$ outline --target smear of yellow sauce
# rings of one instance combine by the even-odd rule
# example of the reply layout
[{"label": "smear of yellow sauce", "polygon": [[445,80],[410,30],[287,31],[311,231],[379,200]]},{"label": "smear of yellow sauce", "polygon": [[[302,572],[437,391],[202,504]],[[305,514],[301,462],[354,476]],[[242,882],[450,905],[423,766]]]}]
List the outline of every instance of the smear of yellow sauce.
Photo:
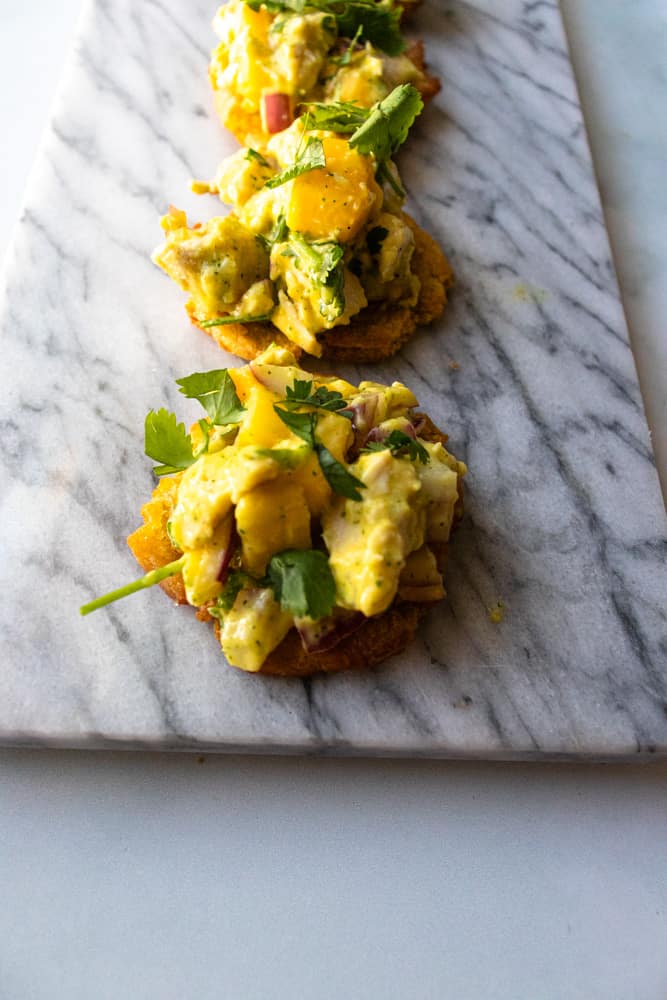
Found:
[{"label": "smear of yellow sauce", "polygon": [[488,609],[489,620],[494,624],[499,624],[503,621],[505,613],[505,604],[500,600],[493,606]]},{"label": "smear of yellow sauce", "polygon": [[523,283],[517,283],[512,292],[512,296],[516,301],[525,302],[542,303],[547,299],[549,294],[547,290]]}]

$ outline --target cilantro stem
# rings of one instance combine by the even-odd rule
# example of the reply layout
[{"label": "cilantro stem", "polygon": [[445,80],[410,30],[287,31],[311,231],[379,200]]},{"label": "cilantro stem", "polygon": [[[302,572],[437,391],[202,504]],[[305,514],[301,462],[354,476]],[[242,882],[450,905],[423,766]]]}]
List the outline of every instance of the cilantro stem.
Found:
[{"label": "cilantro stem", "polygon": [[207,328],[211,327],[237,323],[242,324],[257,322],[266,322],[270,320],[272,314],[268,313],[257,316],[231,316],[221,317],[209,320],[202,321],[199,325],[203,328]]},{"label": "cilantro stem", "polygon": [[141,590],[149,588],[167,578],[180,572],[184,565],[187,556],[183,555],[178,559],[158,569],[149,572],[142,577],[122,587],[112,591],[80,607],[80,615],[86,615],[98,609]]}]

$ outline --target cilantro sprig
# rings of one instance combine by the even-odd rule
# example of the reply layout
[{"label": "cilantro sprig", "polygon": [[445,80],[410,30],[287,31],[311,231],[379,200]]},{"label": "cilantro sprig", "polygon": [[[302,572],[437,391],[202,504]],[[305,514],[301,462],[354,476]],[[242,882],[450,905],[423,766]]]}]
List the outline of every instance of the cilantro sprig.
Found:
[{"label": "cilantro sprig", "polygon": [[308,105],[308,117],[305,123],[305,127],[310,130],[318,130],[331,131],[341,134],[353,134],[359,127],[365,123],[369,115],[369,109],[361,107],[353,102],[313,102]]},{"label": "cilantro sprig", "polygon": [[264,156],[252,147],[247,147],[244,159],[248,161],[254,161],[260,164],[261,166],[270,167],[269,163]]},{"label": "cilantro sprig", "polygon": [[180,558],[155,570],[149,572],[140,578],[132,582],[105,594],[80,607],[80,614],[84,616],[107,605],[141,590],[149,588],[178,573],[182,570],[187,556],[181,556]]},{"label": "cilantro sprig", "polygon": [[178,423],[174,414],[163,408],[157,411],[150,410],[145,419],[145,454],[160,464],[154,467],[153,471],[156,476],[172,474],[188,468],[195,460],[190,437],[183,423]]},{"label": "cilantro sprig", "polygon": [[307,11],[320,11],[328,13],[335,19],[338,36],[351,39],[359,34],[360,38],[392,56],[400,54],[406,46],[400,28],[400,8],[394,6],[392,0],[310,0],[246,0],[249,6],[256,10],[263,6],[271,13],[281,13],[302,14]]},{"label": "cilantro sprig", "polygon": [[287,550],[272,556],[268,566],[266,581],[273,591],[282,608],[297,618],[321,619],[330,615],[335,604],[336,594],[335,583],[326,554],[318,550]]},{"label": "cilantro sprig", "polygon": [[[237,395],[234,384],[226,368],[203,373],[195,373],[177,380],[181,394],[200,402],[207,414],[208,420],[199,421],[204,436],[204,450],[207,446],[208,436],[212,426],[226,426],[240,422],[245,411]],[[195,461],[202,449],[194,454],[191,439],[183,423],[179,423],[175,415],[165,409],[148,412],[145,422],[145,454],[160,464],[154,467],[153,472],[158,477],[183,471]]]},{"label": "cilantro sprig", "polygon": [[266,322],[271,320],[271,313],[261,314],[263,315],[249,316],[231,316],[219,317],[208,320],[202,321],[198,324],[204,329],[225,325],[236,324],[244,324]]},{"label": "cilantro sprig", "polygon": [[326,160],[322,142],[319,138],[309,137],[303,148],[297,151],[294,162],[266,181],[264,187],[273,189],[299,176],[311,171],[326,166]]},{"label": "cilantro sprig", "polygon": [[411,461],[418,461],[423,464],[428,464],[430,460],[429,453],[419,441],[414,439],[402,431],[395,429],[382,441],[369,442],[361,451],[366,453],[383,451],[388,449],[396,457],[407,457]]},{"label": "cilantro sprig", "polygon": [[331,412],[336,412],[345,417],[352,419],[353,413],[347,410],[347,402],[339,391],[329,390],[324,386],[320,386],[313,392],[313,380],[305,380],[295,379],[293,385],[286,387],[286,398],[283,405],[286,409],[297,409],[303,406],[309,406]]},{"label": "cilantro sprig", "polygon": [[350,102],[312,103],[308,105],[308,119],[305,126],[308,130],[328,130],[350,135],[349,145],[363,154],[374,154],[379,162],[390,157],[406,139],[410,128],[423,108],[423,101],[417,89],[408,83],[395,87],[387,97],[373,105],[370,109],[364,109]]},{"label": "cilantro sprig", "polygon": [[304,413],[291,411],[275,404],[274,410],[278,416],[294,434],[306,442],[316,453],[323,474],[334,493],[356,501],[362,501],[360,490],[365,488],[365,484],[348,471],[315,436],[317,421],[317,413],[310,412]]},{"label": "cilantro sprig", "polygon": [[194,374],[175,380],[181,392],[186,398],[196,399],[205,409],[212,424],[222,426],[240,422],[245,412],[245,408],[241,403],[236,392],[235,385],[227,369],[223,369]]}]

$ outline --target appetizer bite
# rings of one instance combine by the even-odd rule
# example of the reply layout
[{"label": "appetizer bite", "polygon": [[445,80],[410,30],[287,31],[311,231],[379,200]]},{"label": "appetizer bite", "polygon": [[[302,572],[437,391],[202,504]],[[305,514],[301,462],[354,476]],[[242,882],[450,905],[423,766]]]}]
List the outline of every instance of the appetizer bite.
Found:
[{"label": "appetizer bite", "polygon": [[194,324],[212,334],[221,347],[249,361],[274,341],[297,351],[342,360],[375,361],[393,354],[418,328],[441,315],[454,276],[438,245],[400,209],[405,198],[391,155],[405,139],[410,126],[423,105],[417,91],[406,84],[369,110],[349,104],[313,105],[286,130],[272,138],[263,154],[247,146],[223,161],[212,184],[195,184],[195,190],[216,193],[233,208],[231,214],[189,227],[184,213],[172,207],[162,223],[167,239],[154,253],[153,260],[190,295],[186,308]]},{"label": "appetizer bite", "polygon": [[146,576],[81,608],[83,614],[158,582],[176,602],[197,606],[201,620],[212,620],[228,663],[245,671],[294,676],[372,666],[408,645],[426,608],[446,596],[441,575],[450,532],[462,514],[462,478],[467,468],[444,449],[445,436],[423,415],[415,412],[417,401],[411,391],[397,381],[390,386],[364,381],[358,387],[334,376],[312,375],[298,368],[293,354],[274,345],[247,367],[194,374],[177,381],[184,396],[199,400],[208,414],[189,432],[167,411],[150,412],[146,420],[146,454],[160,464],[153,470],[162,479],[142,511],[144,522],[127,540]]},{"label": "appetizer bite", "polygon": [[270,136],[290,126],[302,104],[317,101],[349,101],[366,108],[387,96],[396,85],[411,83],[426,101],[440,90],[439,80],[427,73],[422,43],[406,44],[399,27],[402,7],[387,0],[231,0],[217,12],[213,25],[220,42],[212,55],[209,71],[217,112],[223,124],[243,144],[262,149]]}]

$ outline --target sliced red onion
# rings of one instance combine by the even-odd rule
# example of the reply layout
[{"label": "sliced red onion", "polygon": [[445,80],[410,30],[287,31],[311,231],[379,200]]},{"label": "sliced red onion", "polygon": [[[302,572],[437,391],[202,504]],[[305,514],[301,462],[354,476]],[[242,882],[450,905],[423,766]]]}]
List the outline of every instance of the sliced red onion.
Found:
[{"label": "sliced red onion", "polygon": [[396,418],[391,421],[392,426],[387,426],[384,424],[379,424],[371,429],[365,439],[365,443],[374,442],[381,442],[385,440],[393,430],[399,430],[412,439],[416,440],[417,435],[411,422],[406,418],[398,427]]},{"label": "sliced red onion", "polygon": [[416,437],[420,437],[426,426],[426,419],[423,414],[413,414],[411,417],[411,423],[413,427]]},{"label": "sliced red onion", "polygon": [[360,612],[336,608],[330,617],[313,622],[308,619],[299,619],[294,622],[299,633],[303,647],[309,653],[327,651],[335,647],[345,638],[359,629],[365,620],[365,616]]},{"label": "sliced red onion", "polygon": [[231,559],[239,545],[240,540],[234,524],[231,529],[229,540],[225,548],[221,554],[221,565],[217,576],[217,580],[224,585],[227,581]]},{"label": "sliced red onion", "polygon": [[288,94],[282,93],[264,94],[262,98],[263,113],[263,117],[266,129],[271,135],[282,131],[291,125],[294,119],[290,98]]}]

